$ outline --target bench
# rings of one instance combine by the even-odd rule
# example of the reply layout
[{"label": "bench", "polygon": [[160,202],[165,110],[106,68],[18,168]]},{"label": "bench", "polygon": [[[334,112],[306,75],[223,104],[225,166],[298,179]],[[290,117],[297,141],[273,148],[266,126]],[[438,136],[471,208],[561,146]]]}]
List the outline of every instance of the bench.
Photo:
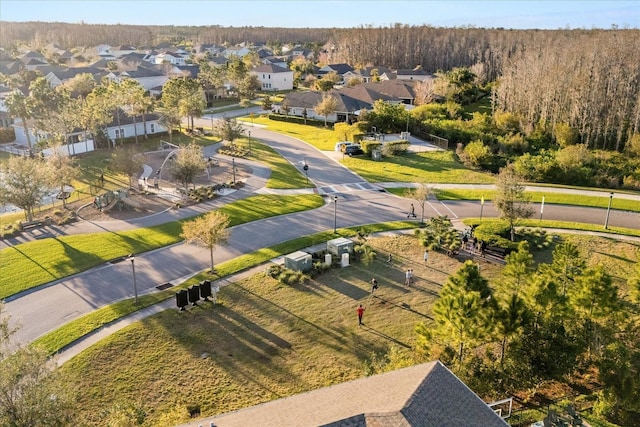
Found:
[{"label": "bench", "polygon": [[50,220],[48,219],[40,220],[42,219],[38,219],[36,220],[28,221],[24,221],[20,222],[19,226],[22,231],[28,230],[29,229],[43,226],[48,225],[50,225]]},{"label": "bench", "polygon": [[507,255],[511,252],[510,249],[494,246],[488,246],[484,249],[483,254],[485,255],[489,255],[504,259]]}]

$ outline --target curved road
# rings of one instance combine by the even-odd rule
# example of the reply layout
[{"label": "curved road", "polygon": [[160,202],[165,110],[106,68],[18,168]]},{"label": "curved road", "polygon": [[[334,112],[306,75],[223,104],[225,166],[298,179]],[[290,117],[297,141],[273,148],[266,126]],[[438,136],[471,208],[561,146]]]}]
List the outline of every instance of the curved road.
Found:
[{"label": "curved road", "polygon": [[[309,167],[309,177],[317,186],[321,194],[338,197],[337,204],[329,203],[319,209],[262,220],[234,227],[227,245],[216,249],[214,255],[216,264],[252,251],[301,236],[333,228],[335,219],[337,228],[380,222],[406,219],[408,201],[383,191],[381,186],[368,183],[338,163],[334,153],[324,153],[294,138],[253,127],[250,135],[262,140],[277,150],[302,171],[302,161],[306,160]],[[8,299],[5,305],[14,325],[21,325],[16,337],[19,342],[26,343],[74,319],[105,305],[133,296],[133,278],[132,265],[128,260],[113,264],[107,264]],[[169,282],[176,283],[209,266],[209,250],[190,245],[178,244],[139,255],[135,259],[135,276],[139,294],[154,291],[156,286]],[[261,191],[266,192],[263,187],[269,172],[257,163],[238,159],[237,163],[242,163],[253,168],[254,173],[243,189],[198,206],[169,211],[129,222],[113,221],[98,223],[83,221],[57,230],[58,235],[104,231],[116,231],[149,226],[192,216]],[[604,223],[607,209],[601,209],[546,205],[544,209],[544,218],[572,221],[580,217],[582,222]],[[454,219],[480,215],[480,202],[451,201],[441,202],[433,201],[425,204],[425,216],[446,215]],[[612,210],[609,216],[609,226],[639,228],[639,215]],[[497,216],[490,202],[483,207],[483,217]]]}]

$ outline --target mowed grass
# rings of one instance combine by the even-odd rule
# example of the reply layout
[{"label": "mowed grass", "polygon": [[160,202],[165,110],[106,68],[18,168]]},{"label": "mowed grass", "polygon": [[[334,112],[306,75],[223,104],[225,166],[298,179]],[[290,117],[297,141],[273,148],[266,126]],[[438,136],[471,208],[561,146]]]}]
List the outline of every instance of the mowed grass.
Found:
[{"label": "mowed grass", "polygon": [[252,118],[246,117],[242,117],[242,121],[246,123],[252,123],[266,126],[268,130],[284,134],[301,140],[312,145],[320,150],[331,151],[335,149],[335,143],[339,141],[339,136],[329,127],[325,128],[301,124],[291,123],[275,120],[271,120],[263,116]]},{"label": "mowed grass", "polygon": [[[107,261],[131,254],[137,254],[176,243],[181,241],[182,222],[170,222],[158,226],[115,233],[98,233],[64,236],[34,241],[0,250],[0,299],[10,296],[34,287],[72,275],[99,265]],[[274,216],[317,208],[324,204],[322,197],[317,195],[287,196],[271,195],[259,195],[231,203],[219,209],[230,216],[230,226],[246,223]],[[260,211],[254,208],[261,205]]]},{"label": "mowed grass", "polygon": [[[267,164],[271,172],[266,184],[266,188],[279,189],[286,189],[309,188],[312,186],[301,172],[273,149],[267,145],[259,142],[252,138],[251,145],[251,158]],[[248,146],[248,141],[245,141],[245,146]]]},{"label": "mowed grass", "polygon": [[[380,249],[379,261],[368,267],[357,263],[348,268],[334,269],[303,285],[287,286],[261,274],[223,288],[220,293],[220,304],[203,303],[182,313],[172,309],[141,321],[104,340],[71,360],[61,368],[78,392],[78,412],[86,414],[96,408],[108,408],[120,402],[134,402],[148,414],[144,425],[155,425],[163,413],[197,406],[203,416],[222,413],[301,392],[362,377],[365,360],[394,346],[406,352],[414,343],[413,327],[420,321],[430,321],[431,307],[446,276],[459,267],[460,262],[440,254],[433,254],[429,269],[421,266],[421,250],[413,237],[401,237],[401,243],[384,240],[389,238],[372,239],[376,247],[396,251],[399,255],[393,268],[385,265],[386,251]],[[403,285],[404,272],[409,266],[414,269],[417,280],[415,287],[408,291]],[[360,302],[366,306],[363,327],[358,327],[355,309]],[[381,287],[371,299],[369,281],[374,275]]]},{"label": "mowed grass", "polygon": [[495,177],[488,173],[474,171],[467,168],[455,159],[455,154],[450,151],[410,153],[392,157],[384,157],[379,162],[366,157],[358,157],[346,158],[341,162],[350,169],[365,179],[370,182],[395,182],[428,183],[490,184],[495,184]]}]

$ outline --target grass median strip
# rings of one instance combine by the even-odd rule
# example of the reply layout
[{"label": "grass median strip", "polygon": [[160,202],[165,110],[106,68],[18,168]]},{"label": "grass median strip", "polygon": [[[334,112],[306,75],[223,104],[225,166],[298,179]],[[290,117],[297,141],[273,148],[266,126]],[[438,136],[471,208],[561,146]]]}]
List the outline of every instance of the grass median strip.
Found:
[{"label": "grass median strip", "polygon": [[[146,295],[140,296],[137,306],[132,298],[117,302],[101,308],[79,318],[73,320],[53,331],[43,335],[34,341],[32,345],[41,346],[50,354],[54,354],[90,333],[117,320],[144,308],[163,301],[174,296],[176,291],[187,288],[205,279],[211,279],[212,275],[202,272],[181,284],[170,289]],[[305,236],[256,251],[217,265],[218,274],[213,278],[220,279],[264,263],[276,257],[331,240],[336,237],[331,230],[311,235]],[[341,229],[337,230],[340,237],[354,237],[357,231],[364,229],[369,233],[412,228],[416,227],[418,223],[401,221],[402,222],[385,223]]]},{"label": "grass median strip", "polygon": [[[0,257],[3,261],[0,267],[0,299],[92,268],[111,260],[131,254],[137,254],[180,242],[181,220],[152,227],[114,233],[98,233],[79,235],[70,235],[34,241],[1,250]],[[242,224],[265,218],[317,208],[325,203],[320,195],[283,196],[279,195],[259,195],[231,203],[219,209],[231,218],[231,226]]]}]

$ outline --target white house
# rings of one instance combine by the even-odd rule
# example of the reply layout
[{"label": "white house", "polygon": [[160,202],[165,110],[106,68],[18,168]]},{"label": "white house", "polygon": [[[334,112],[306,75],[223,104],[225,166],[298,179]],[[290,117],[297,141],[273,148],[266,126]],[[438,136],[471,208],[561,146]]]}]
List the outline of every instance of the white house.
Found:
[{"label": "white house", "polygon": [[275,91],[292,90],[293,88],[294,73],[292,70],[271,64],[266,64],[257,67],[250,71],[250,74],[257,76],[262,86],[262,90],[269,91]]},{"label": "white house", "polygon": [[174,65],[185,65],[186,63],[185,58],[176,54],[172,54],[167,52],[168,53],[161,53],[155,56],[155,64],[170,63]]},{"label": "white house", "polygon": [[144,115],[144,121],[142,116],[133,117],[128,115],[122,110],[118,110],[114,116],[112,121],[105,130],[107,136],[112,145],[116,145],[118,140],[126,138],[132,138],[136,136],[143,137],[145,133],[145,125],[146,127],[146,134],[150,135],[167,132],[167,128],[163,126],[159,123],[159,116],[153,113]]},{"label": "white house", "polygon": [[169,80],[169,76],[158,70],[140,66],[133,70],[125,71],[119,74],[119,80],[122,81],[128,78],[131,78],[137,81],[146,91],[150,91],[153,88],[164,85]]}]

